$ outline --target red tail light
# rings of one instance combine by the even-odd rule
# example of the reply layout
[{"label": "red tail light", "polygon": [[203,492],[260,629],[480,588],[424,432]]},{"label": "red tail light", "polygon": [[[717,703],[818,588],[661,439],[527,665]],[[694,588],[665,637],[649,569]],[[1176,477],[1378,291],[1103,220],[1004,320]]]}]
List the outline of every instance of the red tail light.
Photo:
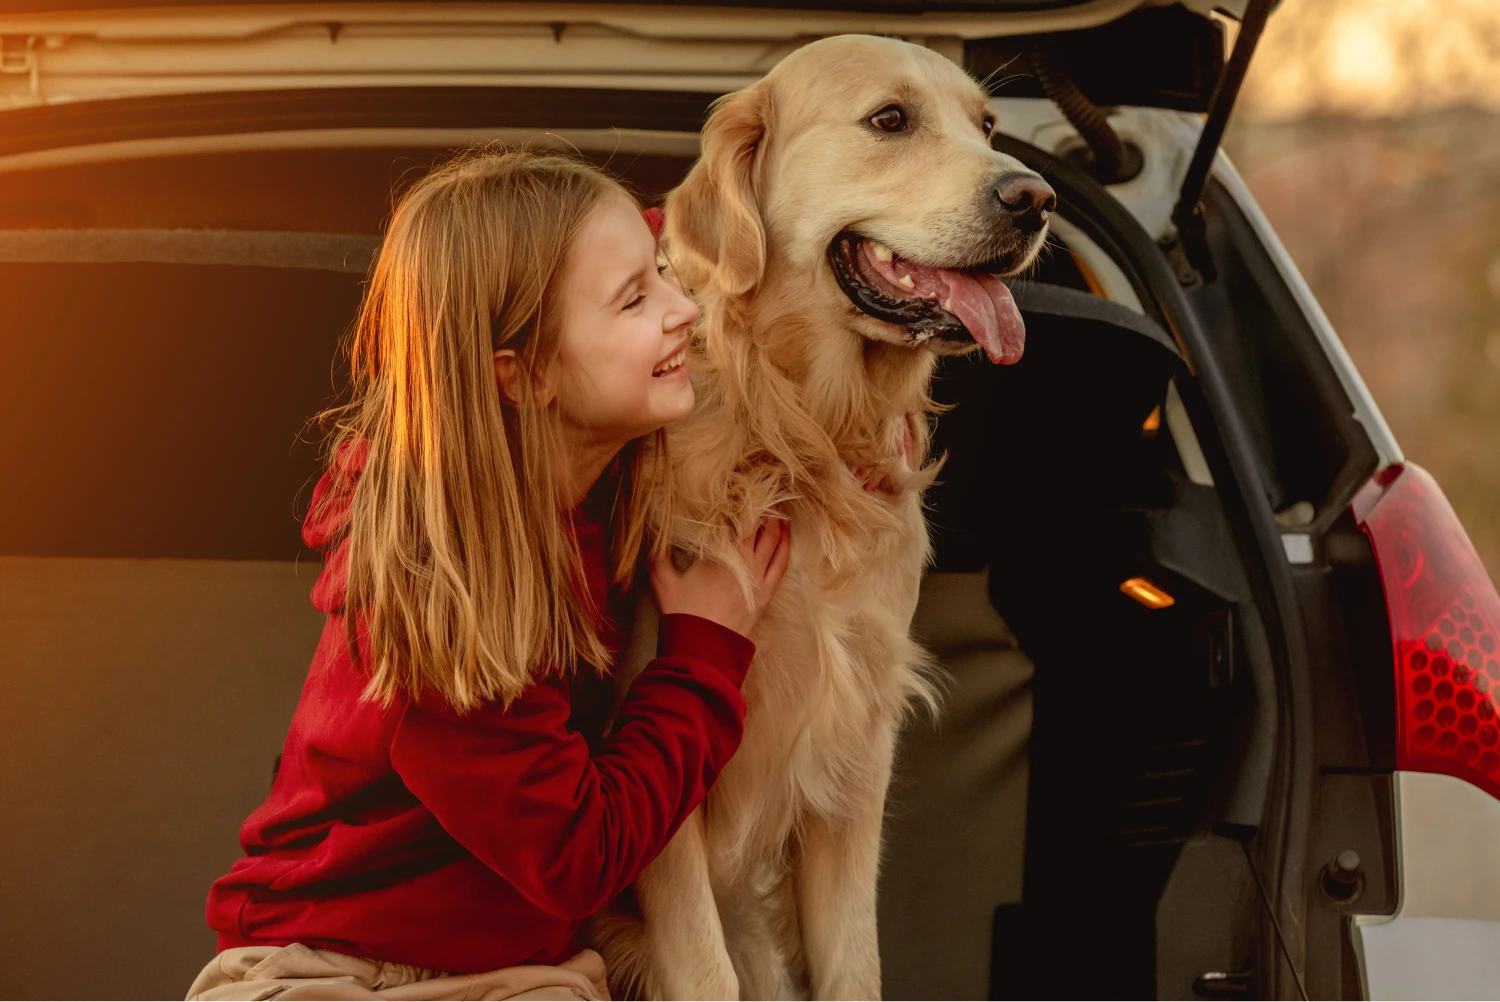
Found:
[{"label": "red tail light", "polygon": [[1500,613],[1500,597],[1465,531],[1436,482],[1422,468],[1409,464],[1383,470],[1354,500],[1354,514],[1372,544],[1386,595],[1393,641],[1397,712],[1396,755],[1398,768],[1457,776],[1500,798]]}]

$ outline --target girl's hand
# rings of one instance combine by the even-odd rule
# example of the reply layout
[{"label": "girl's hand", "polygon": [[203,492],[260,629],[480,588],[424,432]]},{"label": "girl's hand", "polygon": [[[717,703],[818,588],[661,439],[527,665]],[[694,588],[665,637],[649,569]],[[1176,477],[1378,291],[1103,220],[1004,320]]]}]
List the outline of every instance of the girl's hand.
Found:
[{"label": "girl's hand", "polygon": [[748,569],[753,585],[751,601],[747,604],[745,593],[732,573],[721,564],[699,559],[682,572],[674,567],[670,554],[653,560],[650,569],[651,583],[661,614],[685,613],[707,619],[743,635],[748,634],[758,622],[788,567],[790,548],[790,529],[788,521],[769,517],[752,533],[739,541],[740,554]]}]

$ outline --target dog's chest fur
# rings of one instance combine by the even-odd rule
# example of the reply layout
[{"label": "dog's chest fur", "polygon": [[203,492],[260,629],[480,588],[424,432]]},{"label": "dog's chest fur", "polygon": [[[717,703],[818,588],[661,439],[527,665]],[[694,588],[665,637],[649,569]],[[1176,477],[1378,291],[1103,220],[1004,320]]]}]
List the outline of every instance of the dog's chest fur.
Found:
[{"label": "dog's chest fur", "polygon": [[733,881],[789,858],[793,835],[808,812],[836,820],[851,810],[850,793],[868,788],[878,764],[877,743],[887,740],[914,697],[926,694],[922,652],[908,634],[928,545],[917,494],[880,501],[895,506],[900,522],[853,541],[844,566],[831,567],[804,526],[816,522],[792,505],[793,567],[753,637],[758,651],[744,690],[747,703],[746,728],[741,747],[714,787],[706,806],[706,827],[714,870],[721,879]]},{"label": "dog's chest fur", "polygon": [[735,537],[773,512],[791,519],[791,567],[752,637],[757,651],[744,687],[748,713],[741,746],[716,783],[705,806],[705,832],[716,885],[738,883],[757,871],[793,864],[793,837],[809,813],[836,821],[882,783],[896,729],[913,700],[928,697],[924,654],[908,633],[929,548],[920,495],[934,472],[925,468],[929,359],[902,349],[872,369],[859,353],[849,355],[842,386],[871,385],[862,400],[880,400],[883,406],[845,409],[859,418],[836,426],[816,409],[829,400],[827,393],[810,393],[794,375],[771,393],[785,371],[751,365],[751,379],[698,357],[693,376],[699,402],[694,415],[668,437],[677,478],[671,536],[680,546],[714,559],[733,559]]},{"label": "dog's chest fur", "polygon": [[[913,699],[927,695],[924,655],[908,633],[929,548],[920,491],[930,477],[914,471],[925,449],[925,421],[901,412],[874,419],[864,440],[894,444],[884,466],[894,493],[862,486],[868,455],[825,457],[814,486],[803,485],[738,421],[711,385],[700,384],[700,410],[670,440],[674,462],[688,474],[679,484],[674,539],[721,559],[732,546],[734,532],[709,528],[725,517],[721,504],[703,501],[728,495],[738,503],[735,521],[747,527],[774,509],[790,519],[792,530],[791,568],[752,637],[757,652],[744,687],[748,713],[741,746],[716,783],[705,805],[705,833],[714,880],[721,893],[743,892],[795,864],[795,834],[810,813],[837,820],[867,797],[872,784],[883,784],[881,756]],[[733,485],[725,494],[714,490],[727,481]],[[916,452],[901,456],[902,443]]]}]

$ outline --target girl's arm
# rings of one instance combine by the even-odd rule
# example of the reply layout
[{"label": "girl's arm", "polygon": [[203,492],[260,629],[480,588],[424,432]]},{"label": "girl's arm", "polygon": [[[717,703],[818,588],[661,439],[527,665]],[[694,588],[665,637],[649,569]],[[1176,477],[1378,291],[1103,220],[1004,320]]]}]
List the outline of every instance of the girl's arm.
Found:
[{"label": "girl's arm", "polygon": [[701,801],[741,741],[745,703],[739,690],[755,648],[741,634],[696,615],[666,614],[660,621],[658,656],[634,681],[601,752],[592,756],[584,737],[567,729],[570,710],[569,682],[555,673],[535,683],[506,709],[495,704],[462,717],[438,703],[412,702],[399,722],[392,747],[392,764],[405,783],[456,840],[543,910],[573,921],[589,917],[630,884]]}]

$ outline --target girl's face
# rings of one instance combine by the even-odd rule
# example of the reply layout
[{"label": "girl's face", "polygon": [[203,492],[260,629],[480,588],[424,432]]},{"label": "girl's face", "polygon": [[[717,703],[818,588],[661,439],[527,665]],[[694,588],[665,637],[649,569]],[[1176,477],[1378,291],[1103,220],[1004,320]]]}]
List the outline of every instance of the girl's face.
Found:
[{"label": "girl's face", "polygon": [[681,292],[659,256],[657,243],[637,206],[623,196],[610,196],[597,206],[582,227],[571,250],[561,286],[560,346],[555,384],[559,411],[564,423],[599,445],[618,447],[689,415],[695,397],[684,362],[688,331],[700,313],[697,305]]}]

